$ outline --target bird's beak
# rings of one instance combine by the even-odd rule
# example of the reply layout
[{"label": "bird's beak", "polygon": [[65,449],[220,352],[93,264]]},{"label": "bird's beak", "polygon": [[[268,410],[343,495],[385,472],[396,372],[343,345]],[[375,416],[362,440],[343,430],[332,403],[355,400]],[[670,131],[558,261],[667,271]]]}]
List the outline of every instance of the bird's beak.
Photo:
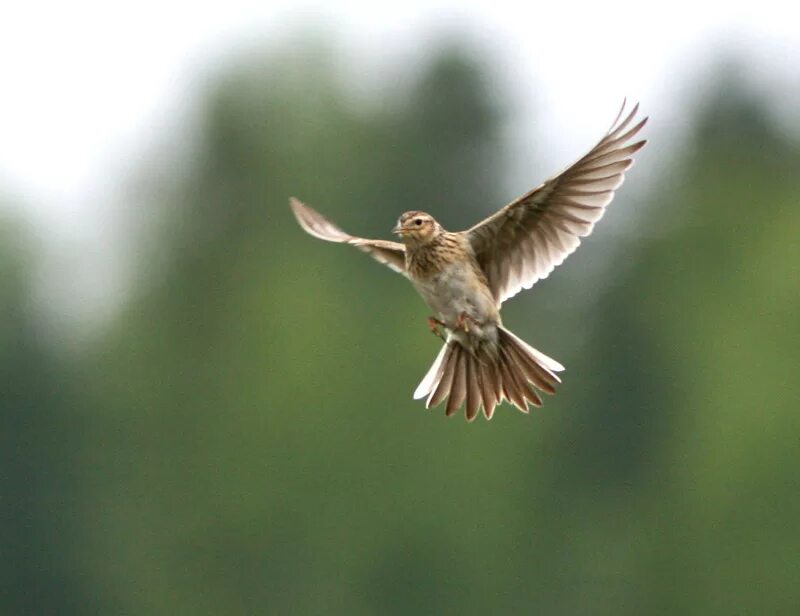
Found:
[{"label": "bird's beak", "polygon": [[393,234],[402,236],[403,234],[404,236],[407,231],[408,230],[399,225],[396,225],[392,230]]}]

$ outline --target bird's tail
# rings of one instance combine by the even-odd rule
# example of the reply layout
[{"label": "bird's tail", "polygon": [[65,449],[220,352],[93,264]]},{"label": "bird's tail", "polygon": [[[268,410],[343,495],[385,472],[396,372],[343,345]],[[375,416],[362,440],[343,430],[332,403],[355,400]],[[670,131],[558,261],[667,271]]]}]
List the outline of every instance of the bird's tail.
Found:
[{"label": "bird's tail", "polygon": [[466,419],[471,422],[482,408],[487,419],[491,419],[496,406],[506,399],[524,412],[528,412],[528,403],[538,407],[543,404],[537,390],[550,394],[555,394],[555,386],[561,381],[555,373],[564,369],[561,364],[536,350],[506,329],[498,327],[497,346],[492,349],[481,347],[476,351],[471,351],[460,344],[451,334],[413,395],[416,400],[427,396],[426,409],[437,405],[447,398],[446,415],[451,416],[466,402]]}]

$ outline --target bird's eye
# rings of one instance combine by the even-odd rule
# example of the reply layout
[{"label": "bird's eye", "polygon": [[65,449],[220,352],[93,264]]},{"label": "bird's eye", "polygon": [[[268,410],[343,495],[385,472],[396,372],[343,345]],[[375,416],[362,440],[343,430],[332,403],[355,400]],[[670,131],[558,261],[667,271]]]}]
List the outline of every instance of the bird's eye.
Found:
[{"label": "bird's eye", "polygon": [[423,221],[419,218],[417,218],[416,220],[415,218],[414,224],[418,226],[421,226]]}]

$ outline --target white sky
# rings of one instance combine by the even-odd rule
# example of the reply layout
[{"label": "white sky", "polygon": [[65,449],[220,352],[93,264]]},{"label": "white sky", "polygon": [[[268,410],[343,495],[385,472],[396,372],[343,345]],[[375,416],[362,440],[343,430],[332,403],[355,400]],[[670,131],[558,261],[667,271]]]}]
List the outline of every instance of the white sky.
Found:
[{"label": "white sky", "polygon": [[697,75],[727,49],[743,49],[752,60],[754,78],[797,83],[800,79],[800,20],[790,2],[771,0],[746,3],[697,1],[531,2],[412,0],[386,3],[361,1],[315,2],[228,0],[221,2],[147,0],[44,2],[15,0],[0,8],[0,193],[14,197],[52,245],[82,246],[89,255],[103,255],[110,243],[108,204],[114,200],[137,157],[164,137],[165,127],[174,126],[190,101],[193,87],[208,76],[210,69],[241,47],[277,46],[303,30],[330,32],[336,42],[343,43],[351,70],[379,71],[381,65],[419,62],[441,32],[465,32],[487,52],[517,97],[521,138],[546,147],[554,171],[572,160],[606,128],[624,94],[639,101],[665,132],[680,119],[680,101],[693,95]]}]

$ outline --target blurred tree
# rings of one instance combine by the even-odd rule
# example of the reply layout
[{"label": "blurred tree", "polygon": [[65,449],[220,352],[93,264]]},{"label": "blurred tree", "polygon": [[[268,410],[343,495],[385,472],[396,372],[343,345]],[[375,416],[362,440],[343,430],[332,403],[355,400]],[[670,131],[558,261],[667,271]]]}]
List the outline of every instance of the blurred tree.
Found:
[{"label": "blurred tree", "polygon": [[504,153],[499,132],[501,116],[500,101],[490,95],[486,76],[479,66],[467,60],[459,48],[444,46],[417,84],[408,92],[406,108],[398,110],[397,119],[389,123],[398,145],[395,169],[397,189],[388,194],[394,212],[418,209],[444,214],[443,225],[454,230],[467,228],[486,215],[487,209],[503,205],[498,199],[502,189]]},{"label": "blurred tree", "polygon": [[19,224],[0,227],[0,414],[3,420],[0,442],[1,461],[0,490],[3,512],[0,528],[0,542],[2,546],[0,608],[1,614],[78,614],[87,599],[79,582],[75,547],[76,479],[73,475],[76,465],[75,452],[68,449],[78,442],[71,389],[65,377],[66,370],[49,346],[35,317],[30,289],[27,252],[31,246]]},{"label": "blurred tree", "polygon": [[791,468],[800,455],[800,417],[797,412],[800,384],[794,370],[800,363],[800,314],[800,245],[795,236],[800,223],[800,186],[794,176],[800,165],[800,144],[789,141],[770,117],[762,101],[740,82],[740,70],[720,73],[712,95],[701,111],[693,151],[687,158],[682,181],[669,199],[662,197],[663,225],[670,227],[682,219],[675,232],[650,245],[638,266],[633,291],[642,301],[635,313],[659,333],[661,354],[670,369],[665,372],[676,418],[668,452],[673,455],[671,515],[664,518],[664,550],[677,552],[672,565],[674,577],[696,592],[692,607],[699,613],[791,612],[800,602],[800,590],[793,580],[800,578],[800,535],[795,524],[800,512],[800,483]]},{"label": "blurred tree", "polygon": [[[425,330],[423,307],[404,280],[353,251],[313,242],[298,229],[286,201],[292,193],[320,207],[347,228],[384,236],[401,212],[438,197],[455,208],[484,206],[500,176],[496,112],[468,55],[451,47],[424,69],[418,83],[384,110],[360,109],[346,98],[330,63],[319,56],[274,58],[233,71],[209,90],[195,157],[182,168],[182,182],[160,197],[166,220],[154,244],[139,295],[89,360],[86,372],[98,409],[90,446],[96,463],[89,475],[96,505],[87,520],[96,561],[97,582],[109,611],[143,613],[365,612],[418,609],[453,584],[451,568],[465,553],[459,535],[475,532],[473,471],[501,479],[509,460],[490,457],[492,442],[478,442],[465,426],[430,425],[409,395],[439,346]],[[431,471],[445,459],[464,469],[431,482]],[[441,606],[468,605],[475,596],[439,598]],[[463,579],[481,579],[477,569]]]},{"label": "blurred tree", "polygon": [[[800,167],[800,145],[787,139],[770,120],[768,111],[732,71],[722,71],[710,84],[709,95],[696,117],[693,142],[679,168],[667,169],[648,210],[647,226],[624,252],[629,261],[595,309],[590,344],[576,369],[589,375],[583,401],[562,424],[557,453],[550,466],[553,495],[536,494],[548,502],[554,533],[571,541],[551,547],[553,561],[563,563],[550,578],[551,599],[571,614],[590,604],[594,613],[787,613],[800,603],[800,591],[792,581],[800,576],[800,537],[794,521],[800,512],[800,484],[793,469],[800,453],[800,419],[797,412],[800,387],[794,372],[800,358],[800,302],[800,244],[795,238],[800,222],[800,188],[792,171]],[[576,550],[574,537],[586,537]]]}]

